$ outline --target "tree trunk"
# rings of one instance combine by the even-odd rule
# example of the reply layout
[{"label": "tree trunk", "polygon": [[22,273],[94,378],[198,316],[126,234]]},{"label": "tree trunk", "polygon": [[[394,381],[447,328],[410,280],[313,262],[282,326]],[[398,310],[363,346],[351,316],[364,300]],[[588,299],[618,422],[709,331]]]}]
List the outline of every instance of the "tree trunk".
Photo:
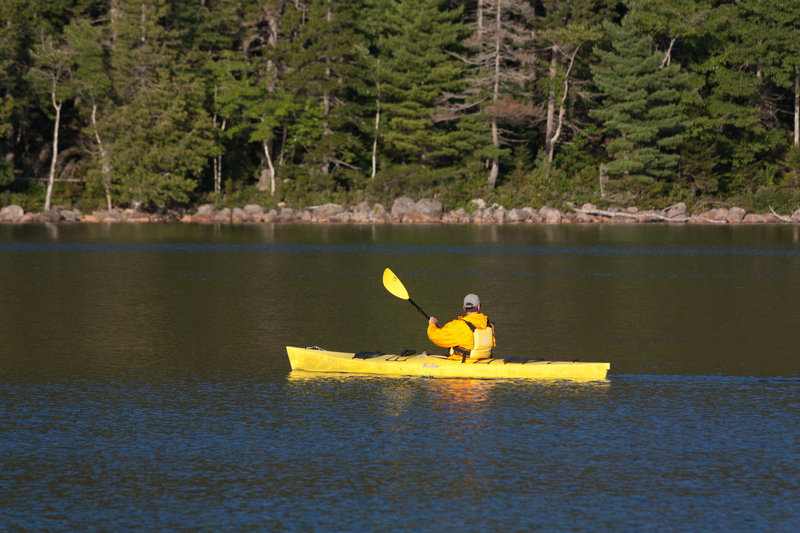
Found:
[{"label": "tree trunk", "polygon": [[278,167],[281,168],[285,160],[286,152],[286,143],[288,135],[288,122],[284,119],[282,124],[282,128],[281,147],[278,156]]},{"label": "tree trunk", "polygon": [[95,136],[100,154],[100,158],[102,179],[102,183],[104,187],[107,203],[107,210],[111,212],[112,206],[110,187],[111,183],[111,170],[108,155],[105,149],[98,130],[96,118],[97,105],[93,100],[92,105],[92,114],[91,118]]},{"label": "tree trunk", "polygon": [[141,43],[146,43],[147,38],[146,25],[147,21],[146,10],[146,6],[144,2],[142,2],[141,9],[141,20],[140,18],[141,26]]},{"label": "tree trunk", "polygon": [[217,173],[215,187],[215,191],[218,195],[221,191],[222,175],[222,155],[218,155],[216,158],[217,162],[216,166],[217,170]]},{"label": "tree trunk", "polygon": [[796,67],[795,72],[795,88],[794,111],[794,146],[800,147],[800,67]]},{"label": "tree trunk", "polygon": [[378,94],[376,100],[376,107],[375,122],[373,143],[372,150],[372,166],[371,179],[374,179],[377,171],[377,150],[379,133],[380,117],[381,112],[380,103],[380,85],[378,82]]},{"label": "tree trunk", "polygon": [[670,41],[668,49],[664,57],[661,62],[660,66],[662,69],[666,66],[669,66],[671,62],[671,53],[673,49],[675,43],[677,39],[675,36]]},{"label": "tree trunk", "polygon": [[477,24],[477,37],[478,43],[483,43],[484,21],[484,6],[485,0],[478,0],[476,16]]},{"label": "tree trunk", "polygon": [[[494,105],[499,99],[499,84],[501,60],[500,56],[501,52],[501,2],[498,0],[496,5],[495,36],[494,67],[492,101]],[[488,178],[488,182],[491,188],[495,187],[497,178],[499,173],[499,156],[496,155],[500,145],[499,130],[498,131],[497,117],[493,115],[491,124],[492,136],[492,142],[496,152],[492,159],[491,169]]]},{"label": "tree trunk", "polygon": [[[331,135],[331,131],[329,123],[330,103],[330,98],[329,93],[326,89],[323,93],[323,102],[324,118],[322,128],[323,137]],[[331,158],[327,153],[328,148],[326,148],[326,154],[322,156],[321,167],[321,171],[323,175],[328,175],[330,172]],[[326,67],[326,79],[328,79],[330,75],[330,69]]]},{"label": "tree trunk", "polygon": [[607,173],[607,169],[605,165],[601,163],[599,166],[599,183],[601,196],[601,200],[605,198],[605,191],[604,186],[609,182],[609,177]]},{"label": "tree trunk", "polygon": [[[331,107],[331,96],[327,88],[323,92],[323,111],[324,115],[323,128],[323,136],[331,136],[331,132],[329,120]],[[327,152],[328,148],[326,148],[326,153],[322,158],[322,163],[321,170],[324,176],[330,174],[330,169],[332,158]],[[325,20],[329,27],[332,23],[332,12],[330,0],[328,0]],[[325,79],[328,83],[332,76],[331,68],[326,65],[325,72]],[[327,58],[324,62],[328,63]]]},{"label": "tree trunk", "polygon": [[[557,77],[557,64],[558,46],[554,44],[552,48],[550,65],[549,70],[549,77],[551,82],[551,86],[548,92],[546,119],[545,144],[545,153],[550,154],[552,150],[552,143],[553,133],[555,126],[555,88],[552,83]],[[547,173],[549,177],[549,168]]]},{"label": "tree trunk", "polygon": [[[14,162],[15,158],[14,149],[15,144],[14,138],[14,134],[15,128],[12,126],[8,128],[6,135],[6,148],[4,156],[6,160],[10,165],[12,169],[14,166]],[[6,87],[5,92],[5,97],[7,102],[11,102],[11,92],[9,87]]]},{"label": "tree trunk", "polygon": [[[268,167],[265,177],[264,172],[262,172],[258,187],[259,190],[264,191],[269,189],[272,197],[275,195],[276,187],[275,170],[270,152],[268,141],[262,141],[262,143]],[[266,177],[269,177],[269,186],[266,182]]]},{"label": "tree trunk", "polygon": [[53,106],[56,112],[53,136],[53,143],[52,156],[45,201],[44,211],[50,210],[52,192],[54,183],[58,152],[58,143],[60,120],[60,114],[63,103],[62,101],[56,99],[56,83],[54,79],[51,97]]},{"label": "tree trunk", "polygon": [[[214,191],[217,195],[221,193],[222,173],[222,155],[217,155],[213,160],[214,186]],[[224,132],[226,128],[227,119],[223,119],[220,130]],[[216,127],[216,122],[217,118],[215,114],[214,119],[214,124]]]},{"label": "tree trunk", "polygon": [[[221,190],[222,174],[222,155],[219,155],[213,158],[213,185],[215,194],[220,194]],[[227,119],[223,119],[219,130],[224,133],[226,126]],[[216,102],[218,98],[218,87],[215,83],[214,88],[214,101]],[[216,129],[218,117],[215,111],[213,118],[213,125]]]},{"label": "tree trunk", "polygon": [[109,47],[112,52],[115,51],[115,45],[118,39],[118,30],[120,14],[119,11],[119,0],[111,0],[109,3],[109,23],[110,27],[109,42]]},{"label": "tree trunk", "polygon": [[577,46],[570,59],[569,65],[565,74],[563,85],[563,94],[559,106],[558,121],[554,132],[548,143],[548,161],[546,173],[546,179],[549,179],[551,165],[553,161],[555,148],[559,140],[562,131],[566,107],[566,101],[568,96],[569,78],[570,73],[580,46]]}]

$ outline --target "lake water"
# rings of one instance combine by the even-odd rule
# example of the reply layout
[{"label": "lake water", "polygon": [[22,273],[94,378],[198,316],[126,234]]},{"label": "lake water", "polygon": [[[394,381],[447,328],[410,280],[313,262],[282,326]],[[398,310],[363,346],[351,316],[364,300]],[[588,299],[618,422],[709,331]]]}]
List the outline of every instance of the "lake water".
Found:
[{"label": "lake water", "polygon": [[[0,530],[43,531],[205,530],[318,531],[795,531],[800,517],[800,334],[796,310],[800,296],[800,226],[382,226],[0,225]],[[423,310],[445,321],[457,315],[464,294],[475,291],[497,327],[498,355],[610,361],[609,379],[598,382],[496,381],[291,374],[284,346],[316,346],[343,351],[435,350],[425,336],[426,320],[411,305],[388,294],[380,282],[384,267],[391,267]]]}]

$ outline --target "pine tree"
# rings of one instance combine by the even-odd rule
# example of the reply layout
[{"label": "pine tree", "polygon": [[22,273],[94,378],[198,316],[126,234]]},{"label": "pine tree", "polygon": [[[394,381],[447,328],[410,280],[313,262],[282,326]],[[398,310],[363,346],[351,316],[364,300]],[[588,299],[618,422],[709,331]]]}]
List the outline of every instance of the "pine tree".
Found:
[{"label": "pine tree", "polygon": [[136,206],[154,207],[188,201],[190,192],[194,190],[205,166],[215,150],[213,124],[204,106],[206,94],[204,81],[192,67],[191,56],[178,46],[179,42],[163,23],[172,19],[171,5],[165,0],[114,0],[108,30],[110,34],[112,75],[117,103],[104,114],[105,132],[112,138],[111,161],[116,176],[116,191],[121,201]]},{"label": "pine tree", "polygon": [[[245,33],[243,19],[254,14],[261,5],[254,1],[244,2],[240,0],[218,0],[197,2],[190,0],[173,0],[171,28],[174,39],[180,42],[181,52],[189,69],[200,76],[205,85],[207,111],[211,116],[214,135],[214,144],[211,165],[212,190],[217,194],[221,192],[223,177],[223,154],[229,139],[227,130],[233,117],[224,112],[231,110],[225,100],[230,94],[222,88],[229,83],[231,74],[241,72],[244,59],[241,50]],[[233,153],[228,162],[235,159]]]},{"label": "pine tree", "polygon": [[692,67],[702,81],[698,91],[703,99],[696,99],[691,107],[691,126],[687,134],[687,149],[695,153],[694,170],[707,159],[713,164],[704,174],[704,179],[700,182],[701,192],[728,195],[748,194],[756,191],[760,185],[768,167],[774,164],[774,155],[785,142],[784,133],[775,128],[775,114],[764,75],[768,54],[763,45],[774,38],[764,30],[764,22],[761,17],[749,15],[745,3],[724,3],[715,6],[708,13],[702,26],[703,34],[695,41],[697,61]]},{"label": "pine tree", "polygon": [[675,47],[683,41],[701,36],[703,31],[703,23],[708,16],[709,4],[708,0],[646,0],[633,3],[629,14],[643,32],[652,36],[657,44],[666,49],[661,62],[662,66],[667,66],[671,64]]},{"label": "pine tree", "polygon": [[286,2],[250,3],[241,18],[241,34],[236,51],[229,51],[215,65],[214,113],[229,127],[221,137],[233,144],[249,146],[245,153],[261,161],[257,170],[257,189],[276,196],[280,168],[287,157],[286,152],[290,117],[302,109],[302,104],[294,101],[292,95],[282,83],[281,74],[286,72],[285,53],[288,39],[302,19],[304,4],[298,1],[291,5]]},{"label": "pine tree", "polygon": [[[670,66],[675,60],[684,65],[689,65],[710,52],[725,36],[707,35],[708,21],[712,16],[709,0],[644,0],[631,5],[630,15],[644,32],[651,35],[659,48],[665,51],[661,60],[661,67]],[[719,153],[711,140],[719,134],[713,129],[707,130],[706,104],[703,100],[705,78],[688,68],[686,75],[688,80],[681,97],[681,107],[687,117],[687,127],[681,147],[681,172],[686,176],[689,193],[695,194],[699,191],[716,191],[719,178]]]},{"label": "pine tree", "polygon": [[457,22],[458,12],[441,8],[439,0],[398,0],[387,5],[385,11],[387,33],[379,40],[378,47],[381,60],[380,78],[384,81],[382,90],[385,100],[383,105],[387,122],[387,130],[384,136],[385,147],[397,163],[436,167],[451,163],[469,148],[460,144],[453,120],[458,117],[445,110],[447,94],[458,95],[463,87],[463,66],[447,51],[459,44],[462,29]]},{"label": "pine tree", "polygon": [[611,139],[606,149],[611,161],[605,165],[605,171],[611,178],[620,180],[622,186],[635,195],[639,195],[656,182],[667,182],[676,178],[679,156],[677,152],[685,122],[678,108],[681,84],[685,81],[677,65],[660,67],[663,54],[653,49],[652,40],[641,33],[630,17],[625,17],[620,26],[610,23],[603,24],[611,40],[612,50],[608,51],[596,47],[595,51],[603,63],[593,68],[594,81],[604,96],[603,103],[589,114],[602,122],[606,135]]},{"label": "pine tree", "polygon": [[24,100],[19,96],[17,88],[21,85],[20,80],[18,55],[22,47],[20,41],[17,24],[19,19],[18,10],[22,9],[23,0],[6,1],[0,9],[0,88],[1,92],[0,97],[0,187],[10,184],[13,180],[14,145],[13,134],[21,105]]},{"label": "pine tree", "polygon": [[[791,133],[774,141],[781,146],[775,152],[781,151],[785,154],[783,164],[790,183],[796,188],[798,184],[797,175],[800,168],[797,163],[800,152],[800,42],[797,37],[800,30],[800,9],[795,1],[788,0],[776,0],[768,4],[756,3],[745,3],[740,6],[745,20],[755,22],[746,47],[753,50],[759,58],[758,69],[756,76],[760,80],[759,91],[761,96],[758,108],[762,123],[771,130],[786,131]],[[763,185],[773,185],[776,183],[763,183]],[[792,117],[788,121],[785,117]]]},{"label": "pine tree", "polygon": [[331,178],[318,180],[325,188],[338,182],[331,175],[343,169],[366,172],[367,152],[361,134],[360,86],[367,75],[360,57],[360,51],[366,47],[365,36],[358,32],[357,19],[363,7],[362,2],[335,2],[331,0],[311,0],[303,11],[303,17],[295,31],[296,35],[289,41],[285,57],[286,73],[281,78],[281,85],[294,94],[301,110],[297,116],[291,140],[301,150],[303,163],[314,172]]}]

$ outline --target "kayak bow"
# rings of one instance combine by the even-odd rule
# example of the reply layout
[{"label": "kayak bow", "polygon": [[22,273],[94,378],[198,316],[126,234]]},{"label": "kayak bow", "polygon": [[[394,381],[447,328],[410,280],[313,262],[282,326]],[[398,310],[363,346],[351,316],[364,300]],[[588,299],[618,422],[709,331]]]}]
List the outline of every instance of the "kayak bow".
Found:
[{"label": "kayak bow", "polygon": [[593,362],[543,361],[520,358],[494,358],[463,362],[449,359],[443,356],[423,354],[417,355],[408,355],[334,352],[316,348],[286,347],[292,370],[316,372],[362,373],[371,374],[400,375],[457,378],[521,378],[581,380],[601,380],[606,378],[611,363],[603,362]]}]

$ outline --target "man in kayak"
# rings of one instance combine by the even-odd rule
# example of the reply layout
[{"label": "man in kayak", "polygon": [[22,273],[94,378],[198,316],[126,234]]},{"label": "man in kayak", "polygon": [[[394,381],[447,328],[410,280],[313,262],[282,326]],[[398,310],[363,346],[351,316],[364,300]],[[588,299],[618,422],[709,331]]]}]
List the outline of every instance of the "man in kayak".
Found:
[{"label": "man in kayak", "polygon": [[450,348],[450,359],[465,361],[466,359],[477,360],[491,357],[492,348],[496,345],[494,331],[494,325],[485,314],[481,313],[481,305],[479,297],[474,294],[469,294],[464,298],[463,307],[465,315],[446,323],[442,328],[438,328],[438,320],[434,317],[430,317],[427,332],[429,339],[436,345],[441,347]]}]

